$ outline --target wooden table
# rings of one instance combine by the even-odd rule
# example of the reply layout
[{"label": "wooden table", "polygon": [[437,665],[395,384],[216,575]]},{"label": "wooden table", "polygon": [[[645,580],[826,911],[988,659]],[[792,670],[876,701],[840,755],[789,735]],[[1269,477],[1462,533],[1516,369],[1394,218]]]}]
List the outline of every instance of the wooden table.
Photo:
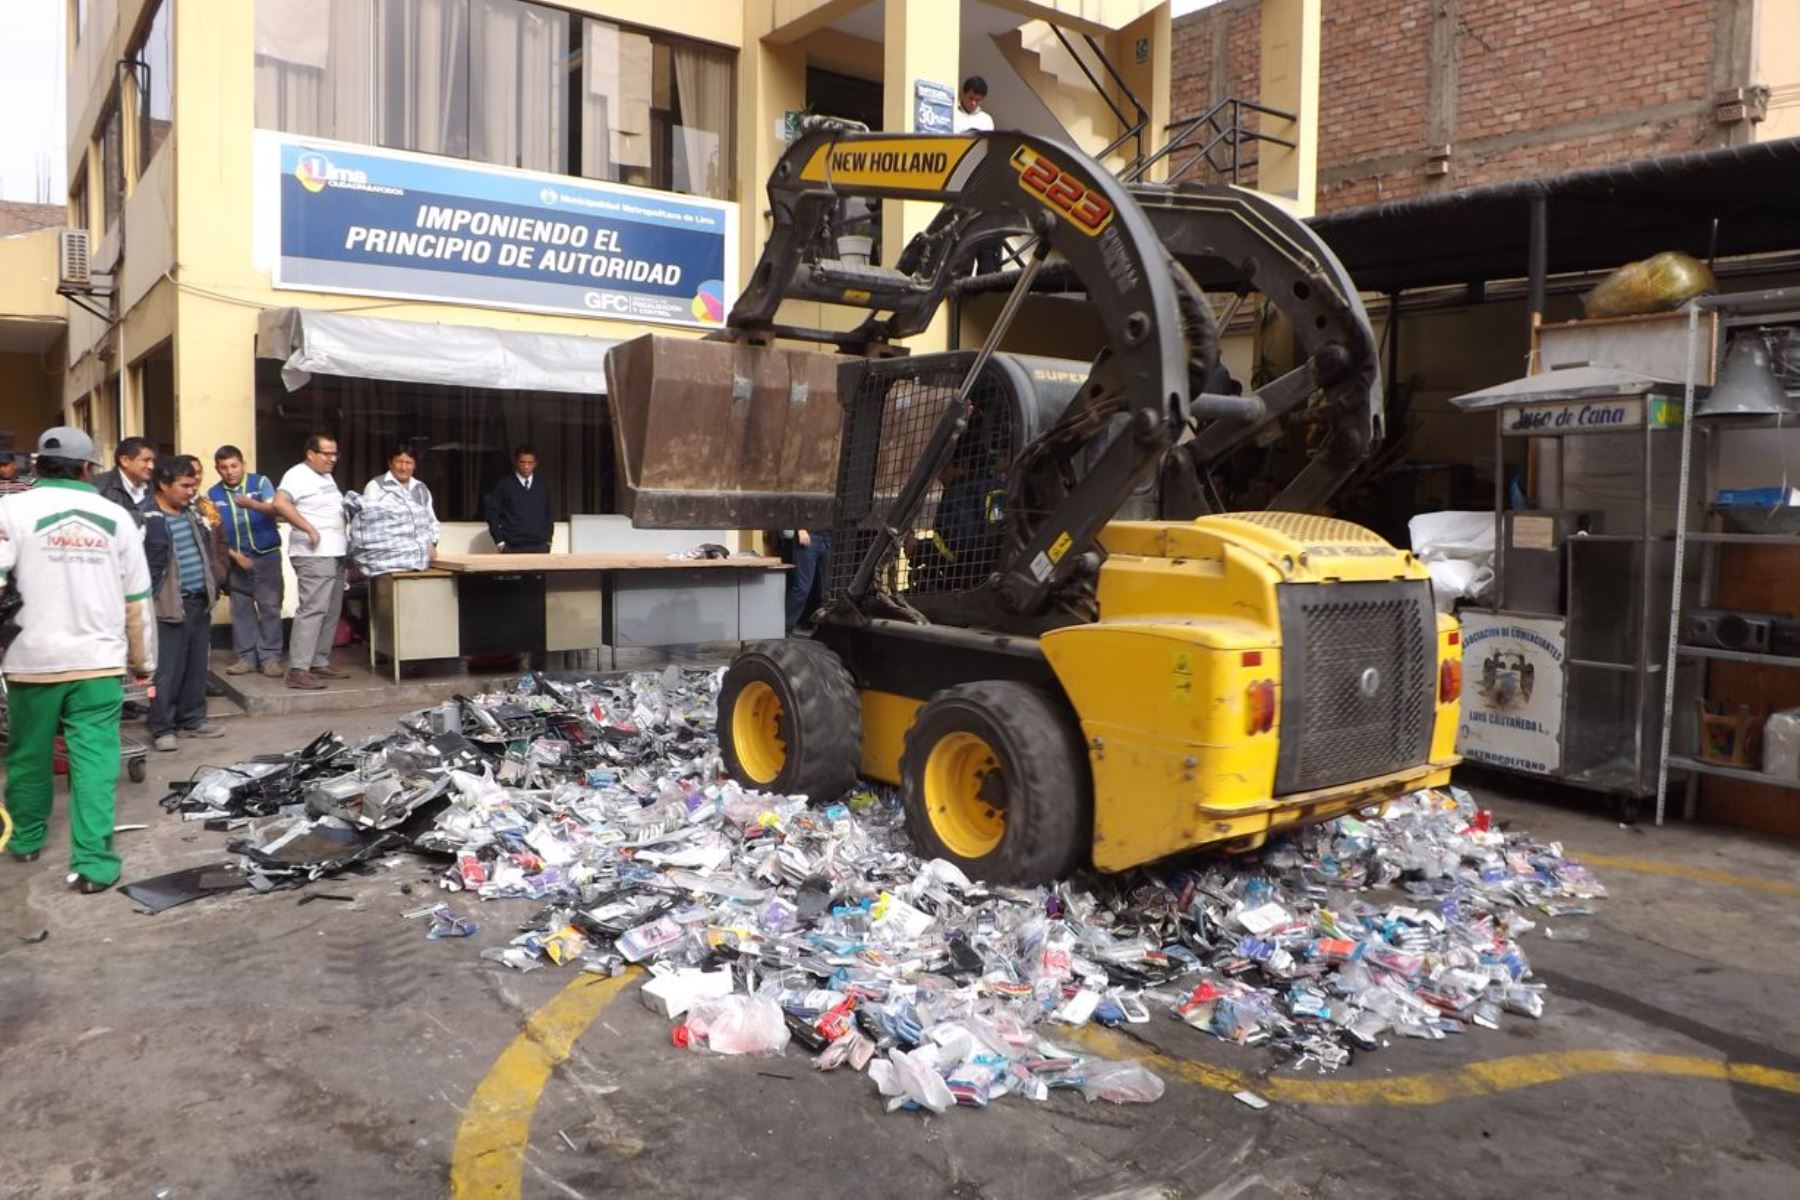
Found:
[{"label": "wooden table", "polygon": [[[380,576],[372,588],[371,655],[388,652],[398,682],[402,662],[491,652],[534,653],[606,648],[616,658],[617,647],[664,647],[782,636],[785,564],[768,557],[739,556],[726,559],[672,559],[658,554],[568,553],[440,555],[429,570]],[[515,585],[497,576],[521,576]]]},{"label": "wooden table", "polygon": [[461,573],[495,573],[739,569],[788,570],[779,559],[759,556],[737,556],[725,559],[671,559],[665,556],[634,554],[587,553],[579,554],[536,553],[441,555],[433,563],[436,569]]}]

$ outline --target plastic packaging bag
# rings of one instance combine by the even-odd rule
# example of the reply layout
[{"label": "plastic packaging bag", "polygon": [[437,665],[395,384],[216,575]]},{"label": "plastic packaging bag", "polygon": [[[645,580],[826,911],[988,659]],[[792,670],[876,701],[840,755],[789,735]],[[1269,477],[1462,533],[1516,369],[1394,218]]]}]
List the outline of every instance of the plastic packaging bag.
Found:
[{"label": "plastic packaging bag", "polygon": [[955,1104],[955,1098],[936,1068],[937,1057],[935,1047],[923,1047],[913,1051],[891,1051],[887,1057],[870,1063],[868,1073],[875,1082],[881,1094],[890,1097],[888,1111],[898,1110],[910,1102],[936,1113],[943,1113]]},{"label": "plastic packaging bag", "polygon": [[1493,569],[1495,522],[1492,512],[1445,511],[1415,515],[1408,523],[1410,548],[1431,574],[1435,604],[1439,612],[1449,612],[1456,598],[1478,599],[1490,589],[1495,578]]},{"label": "plastic packaging bag", "polygon": [[1771,714],[1765,724],[1763,738],[1763,771],[1767,774],[1790,780],[1800,780],[1800,709],[1784,709]]},{"label": "plastic packaging bag", "polygon": [[1136,1062],[1095,1060],[1087,1064],[1082,1074],[1080,1089],[1086,1100],[1104,1099],[1116,1103],[1149,1103],[1160,1099],[1165,1089],[1164,1080]]},{"label": "plastic packaging bag", "polygon": [[687,1032],[687,1048],[729,1055],[772,1055],[781,1053],[791,1036],[779,1005],[767,997],[737,994],[697,1004],[690,1010],[683,1027]]},{"label": "plastic packaging bag", "polygon": [[1629,316],[1676,309],[1689,300],[1717,289],[1712,274],[1705,264],[1689,255],[1678,252],[1662,252],[1644,260],[1627,264],[1617,269],[1587,294],[1583,301],[1585,315],[1591,318]]}]

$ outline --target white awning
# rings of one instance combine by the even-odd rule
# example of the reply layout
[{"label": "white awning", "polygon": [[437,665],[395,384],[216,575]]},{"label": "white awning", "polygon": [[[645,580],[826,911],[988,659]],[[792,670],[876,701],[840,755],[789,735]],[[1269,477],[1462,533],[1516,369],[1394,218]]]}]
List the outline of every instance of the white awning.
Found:
[{"label": "white awning", "polygon": [[304,386],[315,373],[362,378],[509,390],[553,391],[601,395],[605,394],[604,356],[617,339],[501,330],[483,327],[404,321],[296,308],[265,309],[258,320],[257,356],[283,361],[282,379],[290,392]]}]

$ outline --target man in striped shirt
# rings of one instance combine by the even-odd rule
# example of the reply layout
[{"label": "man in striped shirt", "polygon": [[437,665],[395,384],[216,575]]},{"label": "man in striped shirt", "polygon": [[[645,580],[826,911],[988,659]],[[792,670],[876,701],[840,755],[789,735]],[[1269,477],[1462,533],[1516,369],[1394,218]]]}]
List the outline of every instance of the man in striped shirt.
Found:
[{"label": "man in striped shirt", "polygon": [[217,535],[192,507],[199,483],[197,463],[182,455],[159,460],[153,477],[154,495],[146,506],[145,551],[151,578],[159,645],[156,691],[146,721],[157,751],[176,751],[178,736],[200,738],[224,737],[224,729],[207,721],[205,688],[212,615],[219,581]]}]

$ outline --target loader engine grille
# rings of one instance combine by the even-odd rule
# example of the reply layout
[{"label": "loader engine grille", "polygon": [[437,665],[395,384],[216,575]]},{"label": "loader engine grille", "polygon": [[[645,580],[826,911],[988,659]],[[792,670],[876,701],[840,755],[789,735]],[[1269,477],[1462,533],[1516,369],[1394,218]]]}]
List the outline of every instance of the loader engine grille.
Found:
[{"label": "loader engine grille", "polygon": [[1292,584],[1278,588],[1283,645],[1281,738],[1274,793],[1282,795],[1353,782],[1420,764],[1428,760],[1436,700],[1436,624],[1428,582]]},{"label": "loader engine grille", "polygon": [[[969,421],[944,472],[931,487],[899,553],[889,552],[878,574],[879,585],[895,596],[959,592],[982,585],[997,570],[1006,541],[1005,479],[1016,448],[1016,415],[1007,390],[987,371],[971,392]],[[954,402],[973,353],[942,363],[920,365],[904,359],[869,363],[846,409],[838,482],[839,524],[833,535],[829,564],[829,599],[846,591],[866,550],[926,449],[936,425]]]}]

